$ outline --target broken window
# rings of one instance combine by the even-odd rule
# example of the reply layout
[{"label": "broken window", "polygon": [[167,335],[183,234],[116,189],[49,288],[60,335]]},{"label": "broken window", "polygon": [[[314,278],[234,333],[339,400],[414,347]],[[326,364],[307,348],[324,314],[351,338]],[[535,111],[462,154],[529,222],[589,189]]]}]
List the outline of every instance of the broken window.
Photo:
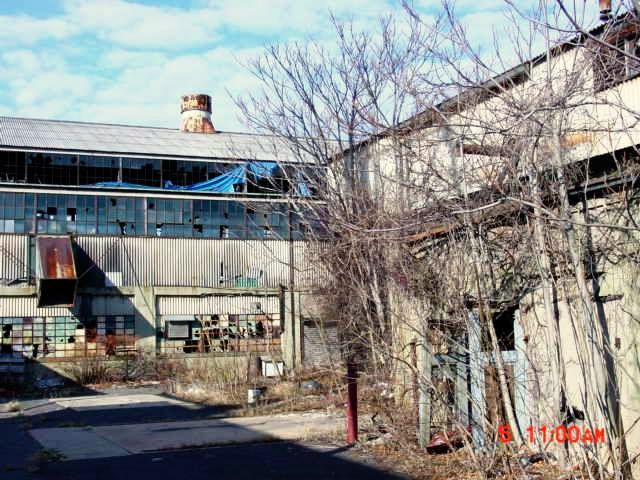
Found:
[{"label": "broken window", "polygon": [[[515,350],[515,341],[514,332],[515,314],[517,307],[513,306],[493,314],[492,319],[493,326],[495,330],[500,351],[506,351]],[[491,345],[491,338],[486,324],[483,328],[483,350],[488,351],[492,350]]]},{"label": "broken window", "polygon": [[25,171],[26,155],[24,152],[4,151],[0,151],[0,182],[15,182],[24,183],[25,179]]},{"label": "broken window", "polygon": [[128,353],[135,349],[135,316],[126,316],[52,317],[0,317],[2,353],[16,357],[47,357],[58,358],[100,355],[118,355]]},{"label": "broken window", "polygon": [[[64,234],[68,233],[110,235],[157,235],[177,237],[195,237],[240,239],[289,238],[289,211],[287,205],[257,203],[247,210],[243,203],[223,200],[193,200],[94,195],[72,195],[41,193],[36,194],[26,193],[0,192],[0,233],[21,233]],[[317,228],[306,223],[301,215],[295,214],[292,234],[294,239],[302,238],[304,231]]]},{"label": "broken window", "polygon": [[161,161],[156,159],[128,158],[122,158],[122,181],[130,184],[141,185],[161,188]]},{"label": "broken window", "polygon": [[184,186],[191,185],[205,181],[208,179],[208,167],[207,163],[190,161],[163,160],[162,165],[162,178],[164,182],[170,181],[174,185]]},{"label": "broken window", "polygon": [[119,180],[120,168],[120,161],[118,157],[86,156],[80,156],[79,181],[79,185],[92,185],[101,182],[114,182]]},{"label": "broken window", "polygon": [[76,221],[77,209],[72,207],[68,207],[70,208],[67,208],[67,213],[66,218],[67,222],[74,222]]},{"label": "broken window", "polygon": [[253,314],[229,314],[195,315],[191,321],[173,319],[169,317],[164,320],[165,332],[160,336],[162,353],[245,352],[249,351],[258,352],[268,351],[279,345],[281,333],[280,317],[278,313],[257,313]]},{"label": "broken window", "polygon": [[612,87],[626,80],[634,77],[640,73],[640,47],[639,42],[640,38],[637,26],[628,24],[617,28],[614,32],[603,39],[608,45],[604,45],[600,43],[592,43],[592,58],[594,85],[595,92],[599,92]]},{"label": "broken window", "polygon": [[78,159],[77,155],[71,155],[44,153],[29,153],[27,156],[27,182],[34,184],[65,185],[78,185]]}]

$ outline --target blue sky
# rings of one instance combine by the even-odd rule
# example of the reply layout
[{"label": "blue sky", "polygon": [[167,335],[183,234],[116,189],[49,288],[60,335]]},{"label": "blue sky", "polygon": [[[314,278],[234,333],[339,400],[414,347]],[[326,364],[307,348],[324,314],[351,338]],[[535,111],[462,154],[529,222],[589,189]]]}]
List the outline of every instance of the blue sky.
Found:
[{"label": "blue sky", "polygon": [[[310,36],[329,41],[332,32],[327,13],[332,10],[339,18],[353,18],[362,29],[374,29],[381,14],[400,10],[399,2],[391,0],[154,0],[0,0],[0,115],[175,127],[179,125],[179,96],[184,93],[205,92],[213,96],[213,123],[220,130],[246,130],[237,117],[237,112],[227,92],[238,94],[256,88],[256,82],[239,63],[257,56],[265,44],[303,39]],[[457,0],[458,10],[472,28],[473,36],[481,43],[493,24],[500,21],[500,11],[505,8],[502,0]],[[433,15],[439,6],[439,0],[420,0],[416,7],[426,15]]]}]

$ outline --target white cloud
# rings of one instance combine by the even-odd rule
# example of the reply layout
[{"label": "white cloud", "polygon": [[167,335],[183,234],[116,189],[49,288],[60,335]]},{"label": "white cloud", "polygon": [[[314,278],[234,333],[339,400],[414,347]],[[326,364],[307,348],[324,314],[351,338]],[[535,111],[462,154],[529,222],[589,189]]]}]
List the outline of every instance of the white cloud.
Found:
[{"label": "white cloud", "polygon": [[97,37],[115,44],[137,48],[159,48],[167,50],[174,50],[208,44],[218,39],[214,28],[221,21],[214,10],[209,8],[197,9],[184,9],[144,5],[120,0],[65,0],[65,9],[68,16],[86,31],[94,32]]},{"label": "white cloud", "polygon": [[39,19],[25,15],[19,15],[17,16],[0,16],[0,45],[10,46],[21,45],[31,45],[36,43],[45,39],[60,39],[65,38],[75,33],[75,28],[68,18]]},{"label": "white cloud", "polygon": [[[5,104],[3,111],[7,114],[19,116],[43,118],[60,118],[76,105],[84,103],[91,95],[94,89],[95,79],[82,73],[77,72],[66,62],[65,57],[54,50],[45,49],[38,51],[22,49],[0,53],[0,82],[2,95],[0,101]],[[9,106],[11,111],[6,111]]]},{"label": "white cloud", "polygon": [[[237,118],[237,111],[227,91],[236,96],[258,88],[258,82],[239,63],[261,54],[264,43],[302,39],[311,34],[327,44],[333,40],[334,31],[329,21],[330,9],[339,19],[352,17],[359,29],[375,29],[380,16],[393,7],[399,12],[398,0],[327,0],[323,1],[285,0],[202,0],[192,7],[170,7],[136,3],[130,0],[61,0],[62,12],[46,18],[37,18],[26,15],[0,17],[0,83],[0,110],[5,114],[104,122],[177,127],[179,123],[179,96],[191,92],[206,92],[213,96],[213,124],[224,131],[245,129]],[[465,10],[473,41],[486,44],[488,26],[499,21],[494,11],[504,4],[502,0],[457,0],[458,7]],[[422,0],[427,12],[433,14],[437,0]]]}]

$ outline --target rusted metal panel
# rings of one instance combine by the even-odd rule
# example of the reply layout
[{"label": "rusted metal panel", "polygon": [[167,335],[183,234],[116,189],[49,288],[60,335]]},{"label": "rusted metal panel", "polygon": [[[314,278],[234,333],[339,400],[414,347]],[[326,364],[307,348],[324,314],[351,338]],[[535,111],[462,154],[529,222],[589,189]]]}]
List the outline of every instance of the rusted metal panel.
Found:
[{"label": "rusted metal panel", "polygon": [[216,132],[211,120],[211,96],[204,94],[189,94],[181,97],[181,129],[183,132],[200,133],[204,133],[211,134]]},{"label": "rusted metal panel", "polygon": [[279,296],[270,295],[266,296],[254,295],[238,295],[234,296],[227,295],[223,296],[187,297],[182,296],[170,297],[158,297],[157,304],[157,315],[201,315],[224,314],[251,314],[262,313],[275,314],[279,313]]},{"label": "rusted metal panel", "polygon": [[66,236],[39,236],[36,238],[37,268],[36,274],[39,279],[48,279],[52,280],[59,279],[76,279],[76,272],[75,268],[73,250],[70,237]]},{"label": "rusted metal panel", "polygon": [[38,306],[43,307],[59,306],[64,307],[72,307],[75,302],[77,283],[77,277],[71,236],[37,236],[36,241],[36,271]]}]

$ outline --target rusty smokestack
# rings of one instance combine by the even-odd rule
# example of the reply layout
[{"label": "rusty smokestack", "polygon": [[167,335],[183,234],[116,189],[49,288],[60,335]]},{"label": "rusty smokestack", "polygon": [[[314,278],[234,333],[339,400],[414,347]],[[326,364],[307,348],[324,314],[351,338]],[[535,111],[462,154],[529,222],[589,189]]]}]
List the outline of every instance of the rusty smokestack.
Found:
[{"label": "rusty smokestack", "polygon": [[200,133],[217,133],[211,121],[211,96],[204,94],[189,94],[181,97],[181,129],[183,132]]},{"label": "rusty smokestack", "polygon": [[606,21],[610,19],[611,18],[612,4],[612,0],[599,0],[600,16],[600,20],[602,21]]}]

